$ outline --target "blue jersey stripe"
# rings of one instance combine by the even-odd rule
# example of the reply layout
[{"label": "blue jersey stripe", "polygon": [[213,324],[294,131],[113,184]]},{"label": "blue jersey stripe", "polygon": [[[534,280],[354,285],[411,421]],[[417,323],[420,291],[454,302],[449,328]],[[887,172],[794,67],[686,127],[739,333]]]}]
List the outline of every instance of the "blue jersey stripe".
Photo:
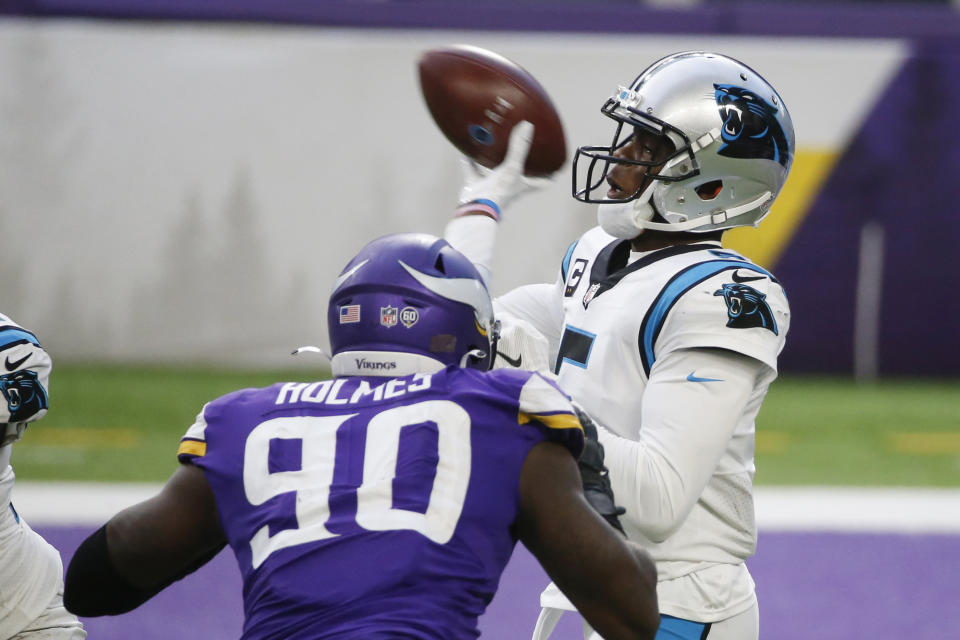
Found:
[{"label": "blue jersey stripe", "polygon": [[667,615],[661,615],[660,625],[655,640],[702,640],[708,637],[709,632],[712,625],[678,618]]},{"label": "blue jersey stripe", "polygon": [[698,284],[726,270],[744,269],[763,274],[776,281],[773,275],[761,267],[738,260],[717,260],[695,264],[680,272],[667,283],[649,309],[640,329],[639,336],[641,360],[645,373],[648,377],[655,360],[654,345],[669,311],[682,295]]},{"label": "blue jersey stripe", "polygon": [[40,346],[39,342],[33,334],[20,328],[9,327],[0,329],[0,350],[7,347],[28,342]]},{"label": "blue jersey stripe", "polygon": [[562,261],[561,268],[561,272],[563,281],[566,281],[570,263],[571,258],[574,251],[577,246],[579,241],[574,241],[568,248],[564,257]]}]

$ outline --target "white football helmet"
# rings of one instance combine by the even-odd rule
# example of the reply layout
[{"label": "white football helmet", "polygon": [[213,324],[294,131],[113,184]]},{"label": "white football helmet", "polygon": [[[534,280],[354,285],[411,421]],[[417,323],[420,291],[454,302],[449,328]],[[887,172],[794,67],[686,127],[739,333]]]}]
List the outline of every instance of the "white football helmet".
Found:
[{"label": "white football helmet", "polygon": [[[785,104],[774,88],[755,71],[739,61],[717,53],[690,51],[670,55],[648,66],[629,87],[620,87],[600,110],[618,123],[611,146],[583,146],[578,149],[573,162],[573,197],[580,201],[600,204],[598,218],[605,231],[620,238],[634,238],[645,229],[704,232],[757,224],[765,217],[787,178],[795,150],[793,125]],[[654,163],[614,157],[616,150],[626,144],[638,128],[668,137],[676,150],[666,159]],[[607,197],[606,177],[614,164],[645,165],[660,171],[634,193],[618,200]]]}]

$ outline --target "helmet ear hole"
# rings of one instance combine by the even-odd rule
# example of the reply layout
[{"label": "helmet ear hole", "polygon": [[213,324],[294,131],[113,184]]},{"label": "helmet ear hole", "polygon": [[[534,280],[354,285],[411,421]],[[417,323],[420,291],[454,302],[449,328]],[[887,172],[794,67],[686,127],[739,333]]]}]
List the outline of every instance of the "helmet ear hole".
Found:
[{"label": "helmet ear hole", "polygon": [[438,254],[435,263],[434,268],[441,273],[446,274],[446,271],[444,263],[442,254]]},{"label": "helmet ear hole", "polygon": [[722,180],[714,180],[704,183],[696,188],[696,192],[701,200],[713,200],[719,195],[723,187],[723,183]]}]

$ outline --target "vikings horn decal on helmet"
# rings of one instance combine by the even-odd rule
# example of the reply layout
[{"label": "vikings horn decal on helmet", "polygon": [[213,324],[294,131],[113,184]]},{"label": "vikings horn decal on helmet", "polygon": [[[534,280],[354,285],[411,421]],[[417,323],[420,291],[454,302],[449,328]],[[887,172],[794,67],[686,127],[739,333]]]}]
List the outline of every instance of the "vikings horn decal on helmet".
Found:
[{"label": "vikings horn decal on helmet", "polygon": [[347,265],[335,283],[328,307],[328,323],[332,357],[331,365],[334,375],[405,375],[418,372],[434,372],[450,364],[486,370],[491,366],[498,332],[493,316],[491,299],[480,274],[469,260],[442,239],[428,234],[405,233],[384,236],[366,245]]},{"label": "vikings horn decal on helmet", "polygon": [[[795,149],[792,119],[777,91],[750,67],[725,55],[691,50],[669,56],[652,64],[628,87],[621,87],[606,102],[600,111],[618,123],[610,146],[580,146],[573,161],[573,196],[580,201],[599,204],[598,218],[605,231],[620,238],[634,238],[645,229],[704,232],[757,224],[764,218],[787,178]],[[616,155],[617,149],[626,144],[637,129],[668,137],[674,151],[665,159],[649,162],[626,160]],[[649,179],[639,191],[620,199],[607,197],[607,176],[616,164],[647,166]]]}]

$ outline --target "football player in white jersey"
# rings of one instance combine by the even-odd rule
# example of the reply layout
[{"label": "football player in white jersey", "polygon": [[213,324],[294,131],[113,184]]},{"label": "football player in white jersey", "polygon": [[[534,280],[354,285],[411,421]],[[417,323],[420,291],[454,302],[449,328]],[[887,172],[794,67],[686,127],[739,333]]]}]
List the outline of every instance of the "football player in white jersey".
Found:
[{"label": "football player in white jersey", "polygon": [[43,417],[47,413],[49,380],[52,362],[34,334],[18,325],[5,315],[0,314],[0,638],[15,640],[82,640],[87,635],[77,617],[66,611],[62,604],[63,581],[62,563],[58,551],[32,530],[17,512],[11,501],[15,475],[10,463],[13,443],[21,438],[28,424]]},{"label": "football player in white jersey", "polygon": [[[496,310],[506,335],[512,319],[523,321],[518,334],[538,332],[549,352],[536,357],[549,361],[564,388],[596,420],[616,501],[627,510],[620,518],[627,537],[650,551],[657,564],[661,626],[657,639],[756,640],[760,630],[754,583],[745,564],[756,544],[753,498],[755,418],[773,379],[790,321],[788,302],[780,283],[770,272],[720,244],[725,229],[759,223],[767,214],[788,176],[794,150],[793,124],[781,97],[758,73],[741,62],[716,53],[688,51],[658,59],[627,86],[620,86],[600,109],[616,126],[609,146],[580,146],[573,161],[573,197],[598,206],[598,225],[569,246],[556,283],[521,286],[496,300]],[[507,158],[494,171],[468,174],[457,214],[447,227],[446,238],[485,269],[490,265],[500,208],[534,185],[521,172],[533,132],[528,122],[514,128]],[[572,609],[552,586],[540,597],[543,609],[533,638],[548,638],[562,610]],[[515,360],[536,361],[521,350],[538,342],[528,338],[498,349]]]}]

